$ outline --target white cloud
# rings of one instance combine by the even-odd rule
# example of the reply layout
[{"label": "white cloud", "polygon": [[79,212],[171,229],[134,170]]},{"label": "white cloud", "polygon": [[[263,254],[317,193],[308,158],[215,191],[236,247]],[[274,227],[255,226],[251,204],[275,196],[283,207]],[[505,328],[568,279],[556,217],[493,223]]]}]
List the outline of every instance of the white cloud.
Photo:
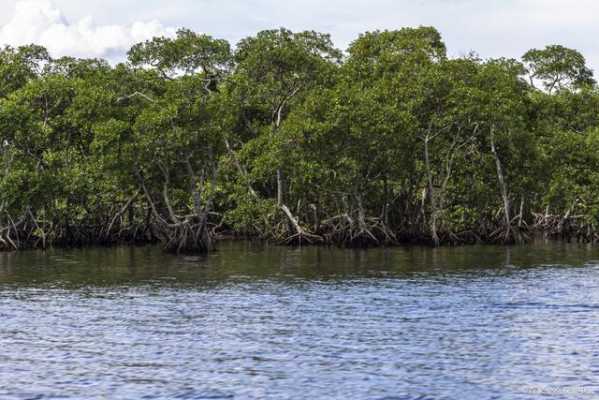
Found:
[{"label": "white cloud", "polygon": [[[57,53],[84,56],[105,56],[121,60],[129,44],[170,30],[164,26],[186,27],[230,40],[234,44],[240,39],[260,30],[284,26],[294,30],[312,29],[330,33],[338,46],[344,48],[363,31],[377,29],[396,29],[406,26],[429,25],[437,27],[443,35],[451,55],[463,55],[474,49],[483,57],[521,57],[528,49],[556,43],[580,50],[587,58],[591,66],[599,71],[599,25],[596,20],[599,13],[599,1],[595,0],[329,0],[70,0],[52,0],[53,7],[46,1],[38,1],[36,6],[17,15],[10,11],[15,4],[30,4],[31,0],[1,0],[0,25],[7,23],[0,31],[0,43],[40,42],[43,32],[54,32],[52,36],[48,33],[45,44]],[[95,22],[84,23],[86,15],[92,15]],[[65,15],[74,23],[68,23],[61,15]]]},{"label": "white cloud", "polygon": [[45,46],[53,56],[102,57],[110,58],[114,56],[121,56],[133,44],[156,36],[173,35],[175,31],[173,28],[166,28],[158,21],[138,21],[128,25],[96,25],[91,17],[84,17],[72,23],[68,21],[50,0],[20,0],[15,5],[15,11],[10,20],[0,28],[0,44],[4,45],[9,44],[15,46],[33,43]]}]

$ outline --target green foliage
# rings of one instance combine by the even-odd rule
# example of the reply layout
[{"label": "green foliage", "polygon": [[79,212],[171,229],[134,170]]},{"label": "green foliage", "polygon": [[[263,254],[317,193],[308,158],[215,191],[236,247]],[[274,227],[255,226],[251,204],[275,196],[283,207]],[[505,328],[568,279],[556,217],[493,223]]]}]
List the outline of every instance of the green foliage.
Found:
[{"label": "green foliage", "polygon": [[[114,65],[98,59],[52,58],[39,46],[0,49],[0,248],[35,246],[42,240],[60,244],[160,240],[176,250],[209,249],[212,235],[222,232],[296,241],[327,241],[353,245],[379,244],[399,240],[439,241],[449,243],[497,241],[505,230],[540,227],[551,233],[567,231],[590,240],[599,240],[599,92],[581,53],[557,45],[527,52],[522,62],[509,59],[483,60],[473,55],[449,59],[440,33],[431,26],[365,33],[354,41],[345,55],[334,47],[328,35],[310,31],[266,30],[240,41],[235,50],[224,40],[182,29],[172,38],[157,38],[132,46],[127,63]],[[533,88],[540,81],[545,91]]]},{"label": "green foliage", "polygon": [[29,80],[33,79],[40,74],[44,63],[49,61],[50,58],[45,48],[35,45],[32,45],[15,48],[8,46],[0,50],[0,85],[0,98],[5,97],[14,91],[19,89],[25,85]]},{"label": "green foliage", "polygon": [[133,46],[129,52],[129,60],[133,66],[152,67],[156,69],[166,76],[171,76],[178,73],[185,74],[191,74],[200,73],[206,76],[215,77],[220,77],[228,72],[231,66],[231,51],[229,43],[225,40],[219,39],[214,39],[210,36],[196,33],[187,29],[179,29],[175,39],[159,37]]},{"label": "green foliage", "polygon": [[592,71],[586,65],[586,61],[583,55],[577,51],[560,45],[549,45],[544,50],[533,49],[527,52],[523,57],[523,61],[527,64],[527,69],[532,84],[536,80],[540,80],[546,90],[550,93],[555,90],[570,89],[568,90],[577,89],[587,85],[593,85],[595,82]]}]

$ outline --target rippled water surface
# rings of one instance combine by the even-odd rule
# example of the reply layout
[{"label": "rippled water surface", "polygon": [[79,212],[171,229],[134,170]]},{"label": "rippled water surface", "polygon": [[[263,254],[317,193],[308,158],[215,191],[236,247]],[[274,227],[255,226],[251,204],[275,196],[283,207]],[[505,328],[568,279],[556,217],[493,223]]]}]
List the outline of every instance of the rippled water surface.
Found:
[{"label": "rippled water surface", "polygon": [[563,244],[540,244],[517,248],[475,247],[436,250],[419,248],[354,251],[323,248],[292,249],[240,243],[222,243],[219,252],[206,258],[165,256],[156,248],[122,248],[0,254],[0,399],[474,399],[590,399],[599,397],[599,248]]}]

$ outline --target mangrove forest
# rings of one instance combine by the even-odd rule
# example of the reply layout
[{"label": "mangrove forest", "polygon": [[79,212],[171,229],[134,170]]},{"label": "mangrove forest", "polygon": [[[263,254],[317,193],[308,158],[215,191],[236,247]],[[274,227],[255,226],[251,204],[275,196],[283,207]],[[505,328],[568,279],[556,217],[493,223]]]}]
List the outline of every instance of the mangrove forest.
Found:
[{"label": "mangrove forest", "polygon": [[362,33],[344,52],[336,48],[328,34],[279,29],[263,31],[236,44],[181,28],[175,37],[160,37],[132,46],[125,61],[116,65],[103,59],[54,58],[40,45],[0,48],[0,251],[67,246],[160,243],[168,253],[204,253],[213,250],[220,237],[256,238],[293,245],[327,244],[351,247],[381,246],[402,243],[425,243],[436,246],[475,243],[521,243],[540,236],[592,243],[599,241],[599,89],[581,52],[557,44],[529,51],[520,58],[483,59],[474,53],[451,58],[439,32],[431,26]]}]

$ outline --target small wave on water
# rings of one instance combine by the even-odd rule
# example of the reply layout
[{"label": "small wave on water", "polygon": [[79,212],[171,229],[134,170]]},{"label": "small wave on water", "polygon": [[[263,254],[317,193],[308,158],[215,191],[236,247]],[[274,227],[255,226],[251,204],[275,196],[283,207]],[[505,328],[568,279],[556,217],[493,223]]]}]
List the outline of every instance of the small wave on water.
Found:
[{"label": "small wave on water", "polygon": [[111,249],[75,251],[63,256],[28,253],[0,260],[0,400],[35,399],[155,399],[402,399],[406,400],[453,399],[548,399],[592,398],[599,394],[597,377],[599,361],[599,268],[591,262],[599,256],[588,249],[553,254],[546,247],[538,260],[533,257],[534,247],[505,249],[492,247],[464,249],[397,249],[362,252],[309,248],[300,251],[281,248],[253,249],[234,243],[215,258],[178,259],[150,249]]}]

